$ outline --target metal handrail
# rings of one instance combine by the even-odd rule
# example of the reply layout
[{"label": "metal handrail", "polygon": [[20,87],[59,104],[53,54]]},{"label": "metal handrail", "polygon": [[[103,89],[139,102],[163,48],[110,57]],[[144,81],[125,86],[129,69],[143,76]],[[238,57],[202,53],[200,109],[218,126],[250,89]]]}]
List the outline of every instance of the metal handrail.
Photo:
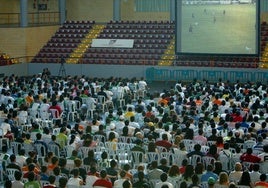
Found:
[{"label": "metal handrail", "polygon": [[[31,25],[52,25],[59,24],[60,18],[60,12],[28,12],[28,24]],[[0,25],[9,26],[19,26],[20,24],[20,13],[0,13]]]}]

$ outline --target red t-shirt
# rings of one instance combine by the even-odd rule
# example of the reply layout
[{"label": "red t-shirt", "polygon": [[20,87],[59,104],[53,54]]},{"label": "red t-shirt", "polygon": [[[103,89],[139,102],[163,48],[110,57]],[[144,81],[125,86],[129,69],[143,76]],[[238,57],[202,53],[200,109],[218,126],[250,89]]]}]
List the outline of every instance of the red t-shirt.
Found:
[{"label": "red t-shirt", "polygon": [[266,182],[260,181],[255,183],[255,187],[260,186],[264,187],[268,187],[268,183]]},{"label": "red t-shirt", "polygon": [[[57,106],[50,106],[49,109],[55,109],[59,112],[59,116],[62,112],[62,110],[60,106],[56,105]],[[59,118],[58,116],[57,118]]]},{"label": "red t-shirt", "polygon": [[93,185],[94,186],[101,186],[109,188],[112,188],[112,182],[109,181],[104,179],[99,179],[95,181]]},{"label": "red t-shirt", "polygon": [[258,163],[261,161],[261,158],[257,156],[248,154],[244,154],[242,155],[241,155],[240,159],[242,162],[246,161],[244,162]]},{"label": "red t-shirt", "polygon": [[156,146],[161,146],[167,148],[168,151],[172,146],[172,143],[166,140],[160,140],[156,142],[155,143]]}]

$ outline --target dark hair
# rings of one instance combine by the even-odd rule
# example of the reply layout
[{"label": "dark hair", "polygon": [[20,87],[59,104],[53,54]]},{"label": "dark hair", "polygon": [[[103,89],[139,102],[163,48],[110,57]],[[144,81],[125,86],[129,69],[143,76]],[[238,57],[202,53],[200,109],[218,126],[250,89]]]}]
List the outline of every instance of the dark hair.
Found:
[{"label": "dark hair", "polygon": [[107,175],[107,174],[106,170],[101,170],[100,175],[101,178],[105,178]]},{"label": "dark hair", "polygon": [[238,185],[245,185],[250,186],[251,182],[251,180],[249,172],[247,170],[243,172],[241,177],[238,183]]},{"label": "dark hair", "polygon": [[263,173],[263,174],[260,175],[260,181],[265,181],[267,177],[267,175]]},{"label": "dark hair", "polygon": [[62,157],[59,159],[59,161],[58,165],[61,167],[64,167],[67,163],[67,159]]},{"label": "dark hair", "polygon": [[131,186],[131,184],[129,180],[127,179],[122,183],[122,187],[125,188],[130,188]]},{"label": "dark hair", "polygon": [[160,176],[160,180],[163,182],[167,181],[168,175],[166,173],[162,173]]},{"label": "dark hair", "polygon": [[193,185],[194,184],[197,184],[199,180],[199,178],[197,174],[195,174],[197,173],[193,174],[191,178],[192,180]]},{"label": "dark hair", "polygon": [[78,168],[74,168],[72,171],[72,173],[74,176],[75,177],[79,176],[79,169]]},{"label": "dark hair", "polygon": [[10,161],[13,162],[16,160],[16,156],[17,155],[13,154],[11,155],[10,156]]},{"label": "dark hair", "polygon": [[12,188],[12,181],[11,180],[7,180],[5,183],[5,188]]},{"label": "dark hair", "polygon": [[192,177],[192,176],[194,173],[194,169],[193,165],[190,165],[190,164],[186,166],[184,174],[182,175],[185,180],[187,180]]},{"label": "dark hair", "polygon": [[143,171],[139,171],[138,174],[138,178],[140,181],[144,179],[144,175],[145,176]]},{"label": "dark hair", "polygon": [[20,149],[18,153],[20,155],[25,155],[25,149]]},{"label": "dark hair", "polygon": [[35,167],[35,165],[36,164],[32,163],[28,165],[28,170],[30,171],[34,171]]},{"label": "dark hair", "polygon": [[30,181],[34,181],[35,175],[33,171],[29,171],[31,172],[28,172],[28,180]]},{"label": "dark hair", "polygon": [[108,157],[108,153],[105,151],[103,151],[101,155],[102,160],[103,159],[107,159]]},{"label": "dark hair", "polygon": [[17,181],[21,180],[22,174],[22,172],[20,171],[15,171],[14,176]]},{"label": "dark hair", "polygon": [[48,179],[48,181],[51,183],[49,184],[53,184],[56,180],[56,176],[54,175],[50,175]]},{"label": "dark hair", "polygon": [[204,167],[203,163],[199,162],[198,162],[195,167],[195,173],[198,174],[202,174],[204,169]]},{"label": "dark hair", "polygon": [[60,167],[56,166],[53,170],[54,175],[58,176],[60,173],[61,172]]},{"label": "dark hair", "polygon": [[52,165],[53,164],[56,164],[59,160],[60,159],[56,156],[53,156],[51,160]]},{"label": "dark hair", "polygon": [[197,151],[201,151],[201,145],[199,144],[195,144],[194,146],[194,150]]},{"label": "dark hair", "polygon": [[188,187],[186,181],[182,181],[180,184],[180,188],[187,188]]},{"label": "dark hair", "polygon": [[256,163],[254,163],[252,169],[254,171],[259,171],[260,167],[260,165]]},{"label": "dark hair", "polygon": [[2,148],[2,152],[5,153],[8,151],[8,147],[5,145],[3,145]]},{"label": "dark hair", "polygon": [[164,157],[160,159],[160,164],[163,165],[167,165],[167,161],[168,162],[166,158]]},{"label": "dark hair", "polygon": [[252,154],[253,153],[253,149],[251,148],[247,148],[246,153],[248,154]]},{"label": "dark hair", "polygon": [[112,169],[113,168],[117,165],[116,159],[115,161],[114,159],[110,161],[110,165]]},{"label": "dark hair", "polygon": [[268,153],[268,144],[265,144],[263,147],[263,151],[266,153]]},{"label": "dark hair", "polygon": [[59,188],[65,188],[67,184],[68,181],[66,177],[60,177],[59,180]]},{"label": "dark hair", "polygon": [[217,146],[215,144],[211,144],[213,145],[210,145],[208,153],[212,155],[216,155],[217,153]]},{"label": "dark hair", "polygon": [[162,188],[169,188],[169,186],[165,184],[160,187]]}]

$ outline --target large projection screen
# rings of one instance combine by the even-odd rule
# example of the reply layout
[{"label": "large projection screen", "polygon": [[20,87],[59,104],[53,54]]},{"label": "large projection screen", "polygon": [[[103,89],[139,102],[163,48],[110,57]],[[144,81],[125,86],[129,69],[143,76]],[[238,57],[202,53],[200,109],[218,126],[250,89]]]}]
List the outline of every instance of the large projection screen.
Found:
[{"label": "large projection screen", "polygon": [[259,3],[255,0],[242,0],[238,1],[226,0],[176,0],[176,54],[218,54],[255,55],[259,54]]}]

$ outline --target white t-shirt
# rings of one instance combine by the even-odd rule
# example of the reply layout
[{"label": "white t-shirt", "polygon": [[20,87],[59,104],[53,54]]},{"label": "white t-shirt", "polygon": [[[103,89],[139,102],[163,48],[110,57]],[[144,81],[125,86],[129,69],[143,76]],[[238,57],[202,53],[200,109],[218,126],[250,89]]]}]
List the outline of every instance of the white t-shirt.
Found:
[{"label": "white t-shirt", "polygon": [[88,175],[86,178],[86,187],[93,188],[93,185],[97,179],[100,179],[97,177],[92,175]]},{"label": "white t-shirt", "polygon": [[68,182],[67,183],[68,187],[70,185],[80,186],[80,182],[83,180],[79,178],[69,178]]},{"label": "white t-shirt", "polygon": [[169,188],[173,188],[174,186],[169,182],[158,182],[160,183],[156,183],[155,188],[160,188],[164,185],[168,185]]},{"label": "white t-shirt", "polygon": [[147,84],[145,81],[141,80],[140,82],[139,80],[138,86],[139,90],[146,90]]}]

